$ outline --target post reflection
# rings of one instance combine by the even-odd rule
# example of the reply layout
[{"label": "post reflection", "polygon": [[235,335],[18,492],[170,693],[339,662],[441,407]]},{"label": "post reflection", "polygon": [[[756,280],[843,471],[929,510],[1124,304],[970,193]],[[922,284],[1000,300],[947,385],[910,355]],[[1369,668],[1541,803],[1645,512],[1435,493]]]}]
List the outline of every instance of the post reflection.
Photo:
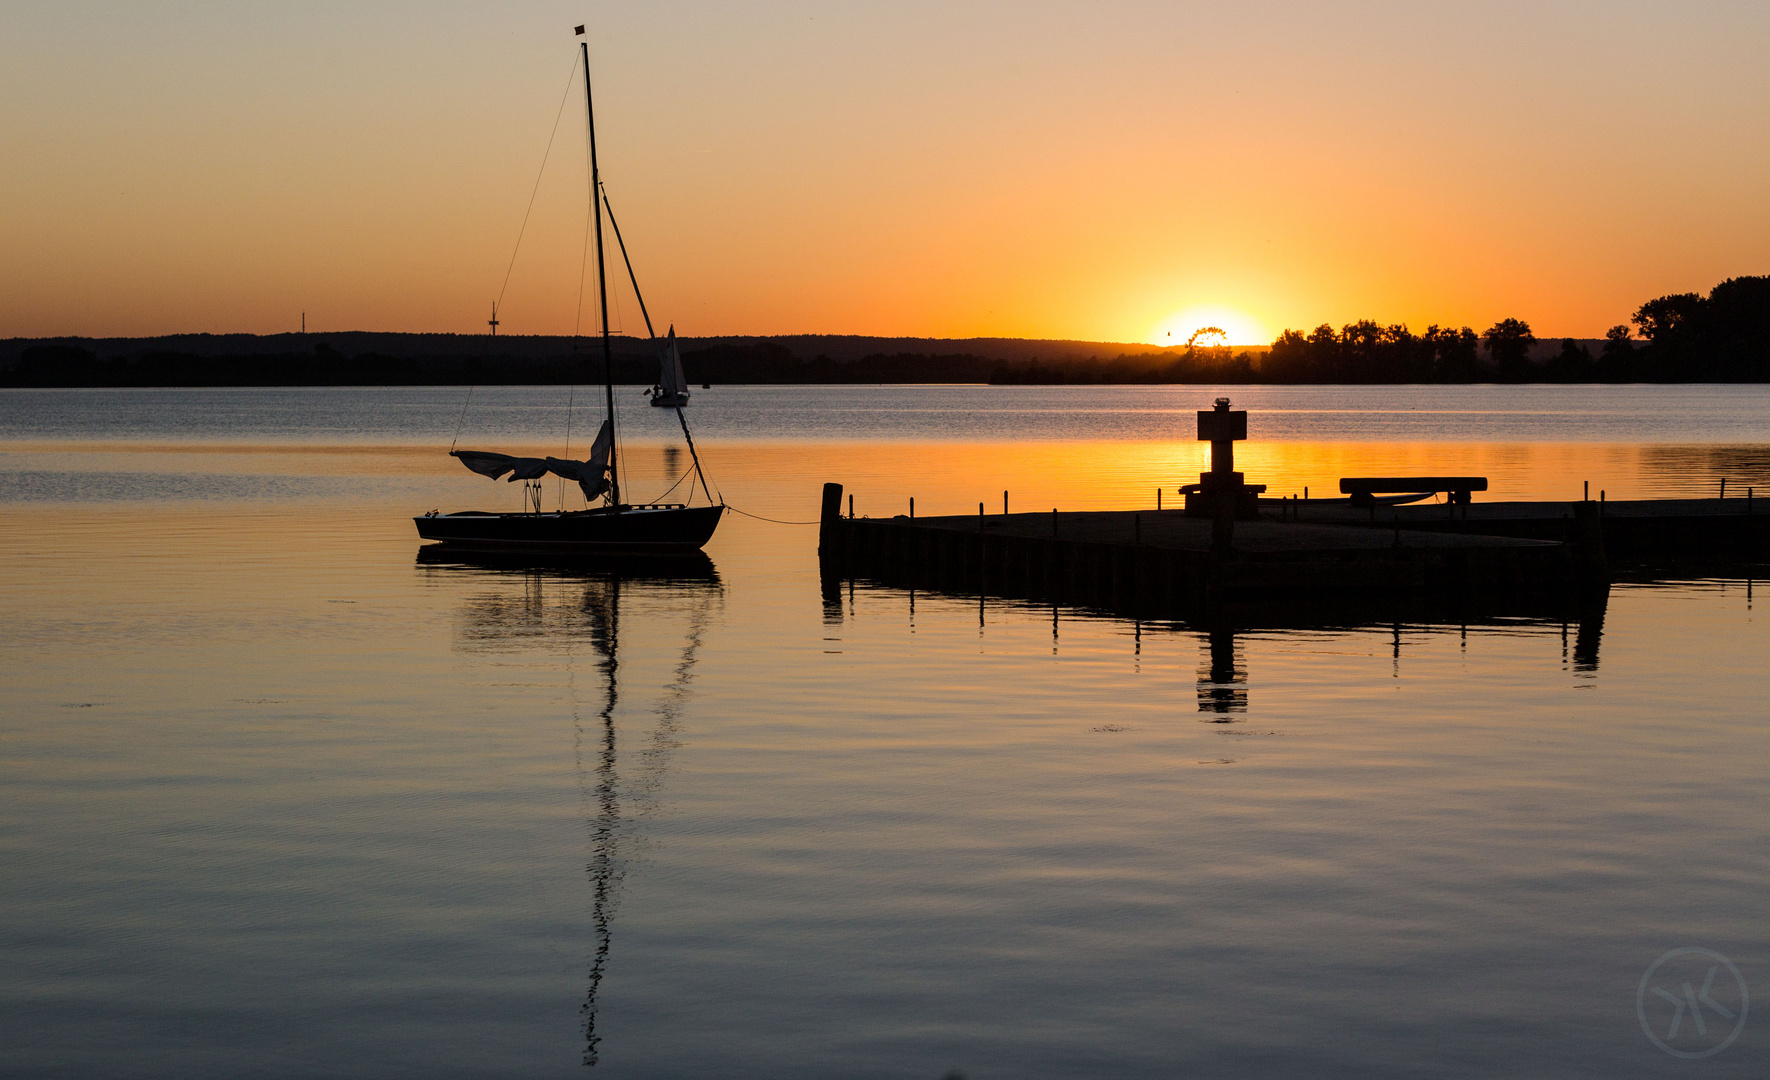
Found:
[{"label": "post reflection", "polygon": [[1573,653],[1574,670],[1583,673],[1596,673],[1599,662],[1599,650],[1604,628],[1608,599],[1608,589],[1586,598],[1579,613]]},{"label": "post reflection", "polygon": [[[462,601],[457,627],[458,646],[468,652],[506,652],[528,648],[554,647],[562,653],[574,732],[574,759],[585,810],[588,851],[585,869],[590,891],[591,950],[580,1016],[584,1066],[598,1065],[602,1038],[597,1029],[598,1000],[613,944],[613,925],[636,823],[655,809],[706,626],[717,612],[724,593],[715,566],[704,555],[666,560],[562,564],[468,556],[421,548],[418,563],[431,575],[459,575],[483,590]],[[644,710],[650,728],[628,749],[625,769],[619,759],[622,706],[621,630],[623,605],[641,609],[648,624],[661,614],[686,616],[684,636],[668,678]],[[588,710],[579,696],[576,650],[585,646],[591,651],[593,683]]]},{"label": "post reflection", "polygon": [[[1198,675],[1198,707],[1200,712],[1225,717],[1229,714],[1244,713],[1248,710],[1247,671],[1237,664],[1237,648],[1234,628],[1227,625],[1210,627],[1202,637],[1207,650],[1207,661],[1201,664]],[[1231,721],[1223,717],[1208,722],[1227,723]]]}]

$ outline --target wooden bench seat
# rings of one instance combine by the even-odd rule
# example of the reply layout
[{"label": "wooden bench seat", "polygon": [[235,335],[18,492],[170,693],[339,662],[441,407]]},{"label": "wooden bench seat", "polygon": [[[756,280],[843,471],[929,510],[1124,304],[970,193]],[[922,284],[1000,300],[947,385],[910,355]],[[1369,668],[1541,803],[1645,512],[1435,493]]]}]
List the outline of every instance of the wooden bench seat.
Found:
[{"label": "wooden bench seat", "polygon": [[1340,492],[1351,496],[1352,505],[1374,505],[1375,495],[1449,492],[1452,503],[1466,504],[1471,501],[1471,492],[1488,490],[1487,477],[1461,476],[1412,476],[1408,477],[1354,477],[1342,478],[1339,483]]}]

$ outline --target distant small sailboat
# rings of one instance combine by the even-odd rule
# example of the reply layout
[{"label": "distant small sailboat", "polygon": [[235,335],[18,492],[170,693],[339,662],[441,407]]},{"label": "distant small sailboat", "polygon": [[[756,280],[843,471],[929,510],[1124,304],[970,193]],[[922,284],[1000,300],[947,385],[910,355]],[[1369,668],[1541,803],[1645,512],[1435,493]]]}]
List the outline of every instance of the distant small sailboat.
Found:
[{"label": "distant small sailboat", "polygon": [[689,403],[688,385],[672,324],[665,339],[659,343],[660,374],[658,383],[646,392],[651,406],[682,408]]},{"label": "distant small sailboat", "polygon": [[[606,413],[587,460],[523,457],[488,451],[450,449],[467,469],[495,480],[508,474],[508,481],[525,481],[525,509],[516,513],[471,511],[444,514],[434,511],[414,519],[420,537],[454,548],[483,552],[530,555],[697,553],[713,534],[726,508],[708,487],[681,407],[688,397],[673,333],[660,346],[665,382],[673,385],[681,401],[653,400],[655,405],[674,405],[694,464],[694,473],[710,505],[694,506],[683,503],[627,504],[621,498],[611,335],[609,324],[602,220],[605,206],[637,295],[637,280],[601,182],[596,146],[587,43],[582,45],[587,110]],[[578,483],[587,504],[599,499],[603,503],[572,511],[543,512],[541,480],[548,473]],[[694,499],[692,481],[687,499]]]}]

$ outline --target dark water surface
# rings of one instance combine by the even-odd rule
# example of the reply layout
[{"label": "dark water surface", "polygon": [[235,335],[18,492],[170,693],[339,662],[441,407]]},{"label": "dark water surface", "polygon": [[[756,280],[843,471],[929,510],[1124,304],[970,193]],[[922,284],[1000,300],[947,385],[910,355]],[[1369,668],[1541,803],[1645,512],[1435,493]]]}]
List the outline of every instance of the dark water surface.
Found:
[{"label": "dark water surface", "polygon": [[[1770,1063],[1758,1010],[1714,1057],[1679,1061],[1652,1044],[1701,1053],[1736,1024],[1694,997],[1741,1012],[1732,972],[1697,953],[1648,967],[1676,947],[1714,949],[1754,988],[1769,986],[1770,728],[1753,565],[1614,586],[1600,617],[1544,611],[1225,631],[867,587],[821,602],[811,529],[728,515],[702,563],[672,571],[518,570],[419,560],[410,514],[434,507],[514,508],[520,486],[488,483],[447,460],[459,390],[4,392],[0,416],[0,1074],[24,1076],[417,1076],[828,1077],[1762,1076]],[[855,487],[862,514],[962,508],[1010,489],[1029,505],[1122,506],[1191,479],[1203,461],[1189,419],[1217,390],[804,389],[714,389],[694,412],[711,475],[733,505],[775,518],[810,519],[824,479]],[[1504,492],[1567,498],[1585,478],[1617,495],[1690,494],[1769,483],[1770,403],[1759,388],[1355,388],[1381,410],[1348,418],[1349,389],[1231,389],[1256,412],[1240,463],[1254,481],[1325,486],[1354,471],[1487,471]],[[561,452],[553,391],[479,390],[462,445]],[[688,465],[658,445],[667,418],[633,409],[629,485],[652,495]],[[487,397],[503,419],[473,424]]]}]

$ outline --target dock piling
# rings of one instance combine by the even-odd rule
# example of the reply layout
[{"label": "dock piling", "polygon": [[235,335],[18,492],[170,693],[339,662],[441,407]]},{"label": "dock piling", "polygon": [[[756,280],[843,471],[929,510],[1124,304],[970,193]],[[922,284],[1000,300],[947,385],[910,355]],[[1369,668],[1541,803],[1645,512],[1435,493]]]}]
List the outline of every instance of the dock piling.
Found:
[{"label": "dock piling", "polygon": [[1235,515],[1238,492],[1234,487],[1226,487],[1213,493],[1216,497],[1215,501],[1211,549],[1212,557],[1220,559],[1228,558],[1232,553]]},{"label": "dock piling", "polygon": [[914,520],[915,516],[915,499],[913,496],[909,498],[909,516],[910,520]]},{"label": "dock piling", "polygon": [[1003,515],[1005,519],[1008,516],[1009,512],[1009,492],[1004,489],[1003,496]]},{"label": "dock piling", "polygon": [[1725,498],[1726,478],[1724,477],[1720,479],[1719,498],[1724,499]]},{"label": "dock piling", "polygon": [[1572,537],[1577,567],[1586,582],[1608,581],[1607,562],[1600,508],[1587,502],[1575,507],[1574,525]]},{"label": "dock piling", "polygon": [[842,545],[841,511],[843,488],[841,484],[831,482],[823,485],[819,540],[819,558],[840,558]]},{"label": "dock piling", "polygon": [[848,516],[851,521],[855,517],[854,508],[854,497],[851,492],[848,496]]}]

